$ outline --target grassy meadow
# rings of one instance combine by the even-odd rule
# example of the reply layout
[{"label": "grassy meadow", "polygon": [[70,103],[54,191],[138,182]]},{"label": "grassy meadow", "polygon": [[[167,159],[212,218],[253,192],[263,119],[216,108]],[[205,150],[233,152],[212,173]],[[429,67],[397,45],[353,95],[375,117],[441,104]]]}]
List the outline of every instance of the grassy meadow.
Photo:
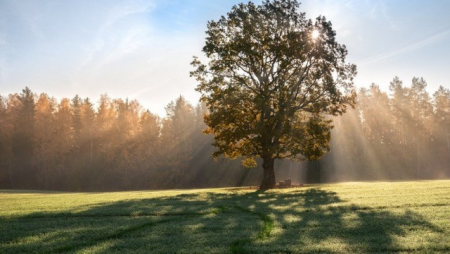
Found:
[{"label": "grassy meadow", "polygon": [[348,183],[310,186],[261,192],[246,188],[200,189],[194,190],[150,191],[95,193],[64,193],[56,192],[0,191],[0,253],[299,253],[322,252],[328,253],[407,252],[422,252],[427,253],[450,252],[450,181],[422,181],[418,182],[404,182]]}]

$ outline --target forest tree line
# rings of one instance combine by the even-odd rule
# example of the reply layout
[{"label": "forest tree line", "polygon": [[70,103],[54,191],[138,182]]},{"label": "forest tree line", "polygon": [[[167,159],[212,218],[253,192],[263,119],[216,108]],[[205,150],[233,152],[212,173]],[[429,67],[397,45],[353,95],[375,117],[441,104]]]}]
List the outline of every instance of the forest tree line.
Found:
[{"label": "forest tree line", "polygon": [[382,91],[378,85],[373,84],[368,88],[360,89],[356,106],[340,117],[334,119],[335,128],[332,132],[331,152],[327,154],[319,161],[322,177],[315,172],[314,181],[384,180],[401,180],[446,178],[450,176],[450,90],[441,86],[431,95],[426,91],[427,83],[423,78],[413,78],[410,86],[404,85],[400,78],[396,77],[390,82],[389,92]]},{"label": "forest tree line", "polygon": [[106,95],[102,95],[95,107],[90,99],[77,96],[71,99],[64,98],[59,101],[44,93],[36,95],[27,87],[20,93],[10,94],[6,97],[0,96],[0,188],[87,191],[99,191],[145,189],[182,188],[201,186],[231,186],[237,183],[244,184],[242,177],[242,168],[239,163],[222,160],[217,163],[212,159],[213,148],[210,144],[213,138],[203,134],[205,106],[198,104],[195,108],[181,96],[166,106],[166,118],[161,118],[145,109],[135,100],[111,99]]},{"label": "forest tree line", "polygon": [[[262,176],[259,168],[255,170],[244,169],[239,161],[213,160],[212,136],[203,134],[204,125],[203,117],[207,108],[201,104],[194,106],[190,104],[181,96],[167,105],[165,119],[144,110],[137,100],[112,99],[103,94],[95,106],[90,99],[77,96],[71,99],[64,98],[59,101],[44,93],[37,95],[26,87],[22,92],[0,97],[0,188],[84,191],[95,191],[178,188],[254,185],[258,184]],[[314,182],[372,180],[396,180],[441,178],[450,176],[450,89],[441,87],[431,95],[426,90],[426,80],[415,77],[409,87],[396,77],[391,83],[388,92],[383,91],[375,84],[359,90],[357,105],[342,116],[333,119],[335,127],[332,131],[331,151],[318,161],[300,163],[280,162],[277,168],[279,180],[290,178],[298,182]]]}]

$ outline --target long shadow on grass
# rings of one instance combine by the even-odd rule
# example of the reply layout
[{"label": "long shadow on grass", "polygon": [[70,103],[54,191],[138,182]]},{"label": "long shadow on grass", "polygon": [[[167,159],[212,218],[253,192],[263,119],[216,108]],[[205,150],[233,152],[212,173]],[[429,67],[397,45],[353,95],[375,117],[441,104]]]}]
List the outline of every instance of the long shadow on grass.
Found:
[{"label": "long shadow on grass", "polygon": [[77,212],[48,213],[44,212],[30,214],[26,216],[0,219],[1,228],[0,247],[5,253],[55,253],[84,251],[102,253],[124,252],[161,253],[175,252],[198,253],[226,252],[235,253],[256,253],[335,252],[375,252],[410,251],[398,244],[398,239],[408,235],[410,230],[423,230],[433,233],[439,233],[440,229],[434,226],[417,214],[409,211],[392,212],[387,210],[353,205],[339,198],[336,193],[314,188],[303,190],[296,190],[288,193],[262,192],[238,192],[187,194],[165,197],[98,204]]}]

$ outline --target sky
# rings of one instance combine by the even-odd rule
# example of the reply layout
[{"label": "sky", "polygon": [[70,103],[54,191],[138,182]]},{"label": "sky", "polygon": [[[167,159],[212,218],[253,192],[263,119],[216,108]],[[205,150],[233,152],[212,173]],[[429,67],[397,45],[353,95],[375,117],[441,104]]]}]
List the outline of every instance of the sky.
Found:
[{"label": "sky", "polygon": [[[196,81],[188,75],[193,68],[189,65],[193,56],[203,56],[201,49],[204,45],[207,20],[216,20],[229,11],[232,6],[243,1],[235,0],[165,0],[130,1],[53,0],[0,0],[0,96],[18,92],[27,86],[35,93],[44,92],[59,99],[65,97],[72,98],[77,94],[97,102],[102,94],[107,93],[111,98],[136,99],[148,110],[165,117],[165,105],[182,95],[195,106],[200,96],[195,90]],[[407,0],[304,0],[299,11],[306,13],[307,18],[313,19],[320,15],[325,16],[332,23],[337,35],[337,42],[346,45],[349,53],[346,61],[357,65],[358,73],[354,83],[358,87],[367,87],[373,83],[380,85],[388,93],[389,82],[397,75],[406,85],[410,85],[413,77],[422,77],[428,82],[428,92],[433,93],[440,85],[450,89],[450,31],[450,0],[431,0],[427,1]]]}]

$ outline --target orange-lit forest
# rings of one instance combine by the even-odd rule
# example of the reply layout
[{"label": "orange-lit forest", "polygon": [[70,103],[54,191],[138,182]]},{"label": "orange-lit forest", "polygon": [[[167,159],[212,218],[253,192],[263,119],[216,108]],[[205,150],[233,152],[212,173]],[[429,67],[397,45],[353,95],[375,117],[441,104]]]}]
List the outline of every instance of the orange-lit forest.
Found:
[{"label": "orange-lit forest", "polygon": [[[104,94],[95,104],[90,98],[75,97],[58,100],[46,94],[35,94],[26,87],[21,93],[0,96],[0,188],[85,191],[182,188],[252,185],[259,184],[261,177],[260,169],[245,169],[240,165],[240,161],[214,160],[211,155],[214,149],[211,145],[212,137],[201,133],[205,126],[202,119],[207,110],[201,104],[191,105],[181,96],[166,106],[167,115],[163,119],[147,111],[136,100],[113,99]],[[443,178],[450,176],[450,90],[442,87],[431,94],[427,92],[425,79],[415,77],[410,84],[405,84],[398,78],[394,78],[389,87],[389,91],[383,91],[376,85],[358,90],[358,102],[355,108],[335,119],[332,134],[331,151],[320,160],[297,164],[281,161],[276,167],[278,179],[291,178],[296,182],[322,182],[368,180],[394,180]]]}]

